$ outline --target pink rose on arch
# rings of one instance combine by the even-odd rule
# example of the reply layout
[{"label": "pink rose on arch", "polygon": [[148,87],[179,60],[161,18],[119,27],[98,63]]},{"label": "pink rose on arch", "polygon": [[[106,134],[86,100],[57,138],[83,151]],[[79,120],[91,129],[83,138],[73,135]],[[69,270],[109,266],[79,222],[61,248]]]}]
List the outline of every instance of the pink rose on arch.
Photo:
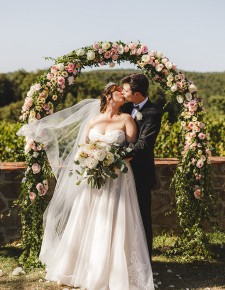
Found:
[{"label": "pink rose on arch", "polygon": [[30,201],[33,202],[35,200],[36,196],[37,195],[33,192],[30,192],[29,195]]},{"label": "pink rose on arch", "polygon": [[127,45],[125,45],[124,50],[126,54],[129,50],[129,46]]},{"label": "pink rose on arch", "polygon": [[38,191],[42,191],[44,188],[42,183],[38,183],[36,186],[36,188]]},{"label": "pink rose on arch", "polygon": [[111,55],[110,51],[107,51],[104,55],[105,58],[108,59],[112,56]]},{"label": "pink rose on arch", "polygon": [[195,176],[196,180],[200,180],[201,178],[201,174],[195,173]]},{"label": "pink rose on arch", "polygon": [[57,81],[59,85],[63,85],[65,83],[65,79],[61,76],[60,75],[57,79]]},{"label": "pink rose on arch", "polygon": [[198,186],[195,186],[194,196],[196,199],[200,199],[202,195],[201,190],[202,189]]},{"label": "pink rose on arch", "polygon": [[104,52],[104,50],[100,48],[98,51],[99,54],[103,54]]},{"label": "pink rose on arch", "polygon": [[199,139],[204,140],[205,138],[205,134],[201,132],[198,134]]},{"label": "pink rose on arch", "polygon": [[166,69],[164,69],[161,71],[165,74],[163,75],[168,75],[169,73],[170,72]]},{"label": "pink rose on arch", "polygon": [[49,111],[50,110],[50,106],[49,108],[48,104],[44,104],[43,107],[43,108],[45,111]]},{"label": "pink rose on arch", "polygon": [[93,44],[93,48],[96,50],[100,49],[99,48],[99,46],[98,42],[96,42]]},{"label": "pink rose on arch", "polygon": [[68,76],[68,83],[69,85],[73,85],[74,83],[74,76],[70,76],[69,78]]},{"label": "pink rose on arch", "polygon": [[53,65],[51,68],[51,73],[53,73],[53,74],[57,72],[58,70],[58,69],[57,65]]},{"label": "pink rose on arch", "polygon": [[196,165],[198,168],[202,168],[204,164],[203,160],[199,159],[196,164]]},{"label": "pink rose on arch", "polygon": [[147,45],[142,45],[141,48],[141,52],[143,53],[147,53],[148,52],[148,48]]},{"label": "pink rose on arch", "polygon": [[42,190],[38,192],[39,196],[44,196],[47,192],[47,190],[46,189],[42,189]]},{"label": "pink rose on arch", "polygon": [[118,58],[118,54],[114,54],[112,57],[112,60],[117,60]]},{"label": "pink rose on arch", "polygon": [[38,163],[34,163],[31,168],[32,168],[33,174],[37,174],[41,171],[41,167]]},{"label": "pink rose on arch", "polygon": [[128,45],[129,49],[133,50],[136,49],[137,45],[136,43],[130,42]]},{"label": "pink rose on arch", "polygon": [[47,79],[50,80],[54,77],[54,74],[52,73],[48,73],[47,75]]},{"label": "pink rose on arch", "polygon": [[142,54],[141,48],[138,48],[136,51],[136,55],[138,55],[138,56]]}]

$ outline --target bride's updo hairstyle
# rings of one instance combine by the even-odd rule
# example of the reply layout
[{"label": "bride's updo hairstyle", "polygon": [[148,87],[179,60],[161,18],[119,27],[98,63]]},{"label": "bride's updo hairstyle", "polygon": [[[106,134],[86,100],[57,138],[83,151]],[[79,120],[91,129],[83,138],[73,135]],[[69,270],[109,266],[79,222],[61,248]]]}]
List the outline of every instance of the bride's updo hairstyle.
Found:
[{"label": "bride's updo hairstyle", "polygon": [[[109,102],[112,97],[112,93],[118,90],[119,87],[120,89],[120,87],[117,83],[109,82],[105,87],[101,94],[100,99],[100,112],[103,113],[105,112]],[[108,97],[109,96],[111,97]]]}]

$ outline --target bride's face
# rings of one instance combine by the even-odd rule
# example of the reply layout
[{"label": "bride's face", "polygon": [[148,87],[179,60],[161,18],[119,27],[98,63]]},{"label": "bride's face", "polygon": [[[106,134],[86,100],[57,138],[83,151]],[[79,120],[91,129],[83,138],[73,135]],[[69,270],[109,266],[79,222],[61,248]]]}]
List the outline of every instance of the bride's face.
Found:
[{"label": "bride's face", "polygon": [[123,97],[122,89],[121,87],[117,87],[115,91],[112,94],[112,102],[116,104],[117,105],[122,106],[124,104],[125,100],[124,95]]}]

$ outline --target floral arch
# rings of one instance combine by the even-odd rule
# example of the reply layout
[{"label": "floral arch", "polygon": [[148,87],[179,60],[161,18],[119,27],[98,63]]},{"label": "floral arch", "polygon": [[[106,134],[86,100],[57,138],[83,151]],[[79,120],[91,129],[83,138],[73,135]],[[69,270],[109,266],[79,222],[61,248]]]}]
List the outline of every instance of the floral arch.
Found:
[{"label": "floral arch", "polygon": [[[98,42],[86,47],[75,50],[55,60],[55,64],[39,78],[35,84],[31,86],[24,103],[20,120],[24,123],[35,121],[55,112],[57,106],[60,102],[67,86],[76,85],[76,78],[80,75],[83,68],[87,66],[92,67],[97,67],[108,64],[111,68],[117,63],[128,61],[134,64],[171,94],[171,98],[177,100],[181,109],[179,120],[181,128],[182,142],[177,169],[171,185],[175,188],[176,194],[175,198],[177,214],[182,233],[177,244],[180,252],[188,256],[192,252],[202,257],[206,257],[208,253],[205,233],[202,227],[204,218],[210,219],[212,215],[213,199],[211,188],[209,158],[210,154],[209,141],[209,135],[206,131],[206,127],[203,121],[204,110],[203,103],[199,97],[197,87],[187,79],[183,73],[177,70],[174,64],[160,52],[149,51],[146,45],[133,42],[126,44],[121,41],[115,42]],[[38,257],[43,232],[42,227],[42,216],[48,202],[48,179],[51,174],[46,158],[43,144],[39,144],[30,139],[26,139],[25,151],[27,168],[23,181],[21,194],[18,203],[21,208],[22,228],[24,250],[20,261],[28,267],[39,265]]]}]

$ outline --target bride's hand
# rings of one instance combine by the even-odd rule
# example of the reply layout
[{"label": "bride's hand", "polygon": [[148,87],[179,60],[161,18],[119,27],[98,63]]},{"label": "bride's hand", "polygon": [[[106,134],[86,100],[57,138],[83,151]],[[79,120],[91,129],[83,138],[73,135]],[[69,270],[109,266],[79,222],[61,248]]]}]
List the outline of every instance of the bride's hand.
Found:
[{"label": "bride's hand", "polygon": [[125,157],[124,160],[128,162],[129,162],[134,158],[132,157]]}]

